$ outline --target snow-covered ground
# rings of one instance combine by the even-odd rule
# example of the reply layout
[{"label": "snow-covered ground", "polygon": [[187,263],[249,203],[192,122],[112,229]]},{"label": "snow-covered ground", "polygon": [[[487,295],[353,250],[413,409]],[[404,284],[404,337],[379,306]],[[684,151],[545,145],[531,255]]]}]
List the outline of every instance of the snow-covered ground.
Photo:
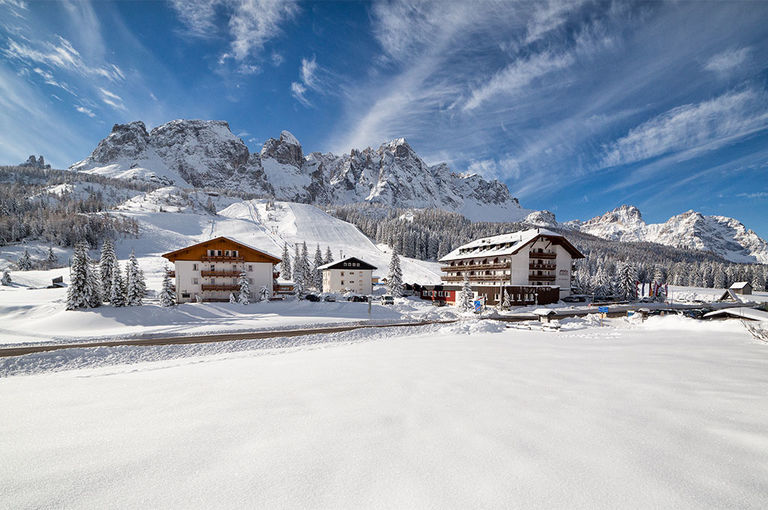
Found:
[{"label": "snow-covered ground", "polygon": [[[749,337],[738,322],[706,323],[669,316],[640,323],[616,319],[599,329],[588,320],[572,319],[558,332],[512,330],[492,321],[470,321],[446,326],[349,332],[281,341],[145,348],[102,349],[1,359],[0,373],[28,369],[37,375],[0,378],[0,408],[10,411],[0,423],[0,501],[7,508],[245,508],[756,508],[768,507],[768,400],[768,346]],[[80,370],[44,372],[57,356],[78,358]]]}]

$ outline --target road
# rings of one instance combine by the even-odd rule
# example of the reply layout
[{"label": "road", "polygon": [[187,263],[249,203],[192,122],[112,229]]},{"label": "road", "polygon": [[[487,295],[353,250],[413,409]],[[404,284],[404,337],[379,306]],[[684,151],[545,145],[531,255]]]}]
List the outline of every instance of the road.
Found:
[{"label": "road", "polygon": [[[88,342],[30,345],[0,348],[0,357],[18,356],[35,353],[75,348],[110,347],[123,346],[147,346],[207,343],[299,336],[315,334],[334,333],[369,328],[420,326],[435,324],[445,324],[457,322],[458,318],[450,320],[434,320],[381,324],[360,323],[341,326],[334,326],[306,329],[273,330],[188,336],[136,338],[129,338]],[[607,314],[608,317],[621,317],[626,315],[627,311],[643,308],[650,308],[672,312],[681,310],[704,307],[700,305],[675,305],[645,304],[640,303],[628,305],[613,305]],[[529,312],[511,315],[482,317],[488,319],[509,322],[518,322],[536,319],[535,315]],[[555,314],[554,319],[583,316],[598,312],[594,307],[584,307],[576,310],[560,311]],[[711,306],[707,308],[718,308],[723,306]]]}]

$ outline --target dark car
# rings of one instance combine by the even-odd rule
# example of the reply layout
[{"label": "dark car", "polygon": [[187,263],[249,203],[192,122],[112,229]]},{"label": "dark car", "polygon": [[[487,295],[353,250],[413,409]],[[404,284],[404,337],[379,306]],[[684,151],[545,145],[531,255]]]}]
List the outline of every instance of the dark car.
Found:
[{"label": "dark car", "polygon": [[355,302],[367,302],[368,300],[366,296],[354,295],[348,297],[348,301]]},{"label": "dark car", "polygon": [[333,296],[331,295],[327,295],[324,297],[324,301],[329,302],[335,302],[336,300],[337,299]]},{"label": "dark car", "polygon": [[321,301],[321,297],[315,294],[308,294],[304,296],[304,298],[305,300],[313,302],[317,302]]},{"label": "dark car", "polygon": [[580,295],[571,295],[563,298],[562,299],[563,302],[570,303],[582,303],[587,301],[587,300],[586,296]]}]

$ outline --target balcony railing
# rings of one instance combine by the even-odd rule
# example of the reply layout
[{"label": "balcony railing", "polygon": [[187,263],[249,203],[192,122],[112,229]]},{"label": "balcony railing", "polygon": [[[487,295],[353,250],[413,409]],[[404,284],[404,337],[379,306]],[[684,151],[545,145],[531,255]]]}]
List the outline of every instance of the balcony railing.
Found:
[{"label": "balcony railing", "polygon": [[228,284],[202,284],[201,287],[203,291],[240,291],[240,285]]},{"label": "balcony railing", "polygon": [[216,277],[218,276],[223,277],[238,277],[242,271],[236,270],[201,270],[201,277]]},{"label": "balcony railing", "polygon": [[490,264],[471,264],[448,266],[442,266],[440,271],[447,272],[454,271],[477,270],[504,269],[509,268],[509,263],[492,263]]},{"label": "balcony railing", "polygon": [[243,262],[244,258],[240,256],[217,256],[203,255],[201,257],[201,261],[206,262],[206,261],[213,262]]},{"label": "balcony railing", "polygon": [[530,276],[529,274],[529,280],[534,281],[555,281],[556,277],[555,275],[535,275],[531,274]]},{"label": "balcony railing", "polygon": [[556,257],[556,253],[554,252],[529,252],[529,257],[531,258],[546,259],[555,259]]},{"label": "balcony railing", "polygon": [[534,270],[534,269],[545,270],[555,270],[556,268],[556,264],[537,263],[531,262],[529,265],[529,269]]},{"label": "balcony railing", "polygon": [[[470,282],[477,281],[495,281],[500,282],[509,279],[509,275],[476,275],[468,277]],[[463,281],[465,277],[461,276],[443,276],[440,278],[444,281]]]}]

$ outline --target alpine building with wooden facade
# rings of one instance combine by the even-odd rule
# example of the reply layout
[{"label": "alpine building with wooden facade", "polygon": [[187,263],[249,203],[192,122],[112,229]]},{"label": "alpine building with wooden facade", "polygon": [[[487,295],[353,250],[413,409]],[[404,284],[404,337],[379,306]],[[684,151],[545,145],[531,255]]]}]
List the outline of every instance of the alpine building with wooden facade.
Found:
[{"label": "alpine building with wooden facade", "polygon": [[439,289],[423,289],[421,293],[428,292],[429,296],[421,296],[426,299],[435,299],[437,292],[455,299],[455,290],[461,287],[466,274],[476,295],[484,297],[486,304],[497,304],[503,302],[505,290],[509,296],[511,305],[545,304],[554,303],[571,293],[571,282],[574,260],[585,257],[563,235],[543,229],[536,228],[518,232],[478,239],[457,248],[441,259],[444,285]]},{"label": "alpine building with wooden facade", "polygon": [[178,303],[200,300],[205,301],[227,301],[231,293],[237,293],[240,289],[239,280],[241,273],[245,273],[248,280],[251,293],[256,296],[262,288],[266,288],[270,298],[274,295],[276,280],[279,275],[274,266],[282,261],[281,259],[263,251],[226,237],[219,237],[161,255],[174,264],[175,270],[171,273],[175,278],[175,286]]},{"label": "alpine building with wooden facade", "polygon": [[318,266],[318,270],[322,271],[323,281],[323,290],[326,292],[334,292],[339,293],[354,292],[358,294],[367,295],[372,294],[372,289],[373,279],[372,272],[378,268],[366,262],[354,257],[348,257],[342,260]]}]

